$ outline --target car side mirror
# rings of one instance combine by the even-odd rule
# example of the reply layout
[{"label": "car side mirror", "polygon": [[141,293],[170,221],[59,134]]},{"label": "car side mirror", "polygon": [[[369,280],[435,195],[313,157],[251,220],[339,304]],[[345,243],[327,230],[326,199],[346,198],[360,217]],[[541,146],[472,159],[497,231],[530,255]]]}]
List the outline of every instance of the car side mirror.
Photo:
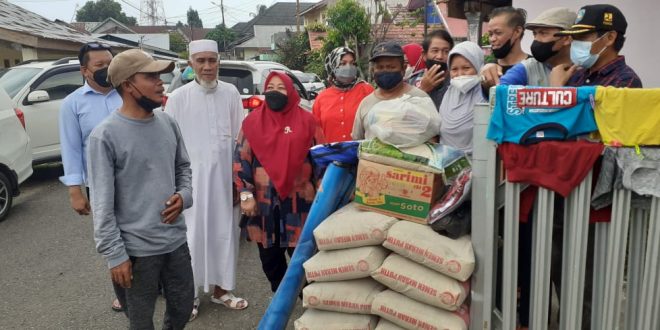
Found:
[{"label": "car side mirror", "polygon": [[308,100],[314,100],[318,97],[318,93],[315,91],[310,91],[306,94],[308,94]]},{"label": "car side mirror", "polygon": [[27,98],[27,102],[31,104],[49,101],[50,97],[47,91],[41,90],[36,90],[29,93]]}]

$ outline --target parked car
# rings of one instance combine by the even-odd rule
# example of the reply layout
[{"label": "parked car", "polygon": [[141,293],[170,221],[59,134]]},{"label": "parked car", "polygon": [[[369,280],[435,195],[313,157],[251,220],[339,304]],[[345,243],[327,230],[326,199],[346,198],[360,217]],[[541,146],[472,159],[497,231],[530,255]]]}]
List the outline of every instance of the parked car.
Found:
[{"label": "parked car", "polygon": [[30,145],[30,140],[26,132],[23,112],[16,108],[13,101],[4,90],[0,87],[0,221],[4,220],[8,215],[12,205],[13,198],[19,194],[19,185],[29,177],[32,173],[32,157]]},{"label": "parked car", "polygon": [[[294,81],[294,86],[301,97],[300,106],[309,111],[311,111],[314,100],[318,94],[312,91],[307,91],[304,86],[296,76],[285,66],[279,63],[267,61],[250,61],[228,60],[220,61],[219,80],[233,84],[238,90],[241,95],[244,109],[248,111],[260,106],[264,101],[263,93],[264,83],[269,73],[274,70],[284,71]],[[169,95],[175,90],[181,86],[186,84],[189,80],[181,79],[181,73],[177,72],[165,95]]]},{"label": "parked car", "polygon": [[4,89],[24,115],[25,125],[32,147],[32,158],[34,163],[41,163],[61,159],[61,154],[58,123],[60,106],[65,97],[83,85],[84,81],[81,75],[79,63],[77,58],[65,58],[55,61],[35,61],[9,68],[0,77],[0,88]]},{"label": "parked car", "polygon": [[318,93],[319,92],[326,88],[326,86],[322,80],[314,73],[308,73],[296,70],[292,71],[305,87],[307,91],[313,91]]}]

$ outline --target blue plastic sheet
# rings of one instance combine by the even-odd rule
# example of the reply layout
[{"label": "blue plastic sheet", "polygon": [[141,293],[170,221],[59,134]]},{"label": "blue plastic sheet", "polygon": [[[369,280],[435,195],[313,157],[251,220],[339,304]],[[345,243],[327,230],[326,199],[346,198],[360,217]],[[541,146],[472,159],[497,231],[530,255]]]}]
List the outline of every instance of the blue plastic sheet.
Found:
[{"label": "blue plastic sheet", "polygon": [[285,275],[264,315],[260,321],[258,329],[263,330],[270,330],[285,329],[296,303],[305,280],[304,275],[303,263],[312,257],[316,252],[316,247],[313,235],[313,230],[332,213],[349,202],[355,183],[355,167],[343,167],[333,163],[328,167],[307,218],[300,237],[289,264]]}]

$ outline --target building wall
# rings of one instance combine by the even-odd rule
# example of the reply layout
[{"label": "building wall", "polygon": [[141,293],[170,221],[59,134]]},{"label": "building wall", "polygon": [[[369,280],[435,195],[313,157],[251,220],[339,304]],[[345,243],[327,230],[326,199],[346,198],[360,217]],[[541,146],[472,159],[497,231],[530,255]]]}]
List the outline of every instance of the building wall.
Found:
[{"label": "building wall", "polygon": [[265,48],[270,49],[271,47],[272,35],[278,32],[285,32],[287,28],[292,31],[296,31],[296,26],[274,26],[270,25],[268,26],[256,25],[252,28],[254,28],[254,38],[253,38],[242,44],[238,47],[245,48]]},{"label": "building wall", "polygon": [[0,41],[0,68],[4,68],[11,67],[22,61],[22,51],[15,49],[18,48],[18,45],[14,43],[15,47],[12,47],[12,44],[8,42]]},{"label": "building wall", "polygon": [[[564,6],[576,11],[584,5],[607,3],[617,6],[624,14],[628,23],[625,44],[620,53],[626,57],[626,62],[634,69],[641,79],[644,87],[660,87],[660,68],[657,64],[657,57],[660,52],[660,44],[657,40],[658,30],[658,19],[657,14],[660,10],[660,0],[611,0],[607,1],[597,0],[582,0],[577,3],[571,0],[554,0],[551,5],[546,2],[525,0],[513,0],[513,6],[525,8],[528,13],[528,18],[534,19],[544,10],[554,7]],[[523,40],[523,49],[529,53],[529,47],[532,41],[531,33],[527,33]]]},{"label": "building wall", "polygon": [[[114,34],[114,33],[110,35],[120,38],[136,42],[141,42],[146,45],[168,50],[170,49],[170,43],[169,34],[166,33],[162,34]],[[93,37],[100,37],[106,34],[94,34]]]}]

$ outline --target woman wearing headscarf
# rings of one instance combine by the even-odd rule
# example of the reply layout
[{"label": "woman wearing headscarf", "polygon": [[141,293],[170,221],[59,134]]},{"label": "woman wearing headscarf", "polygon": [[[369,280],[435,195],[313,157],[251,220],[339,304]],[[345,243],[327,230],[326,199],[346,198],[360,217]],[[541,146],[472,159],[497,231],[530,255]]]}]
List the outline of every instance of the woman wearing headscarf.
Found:
[{"label": "woman wearing headscarf", "polygon": [[328,142],[335,142],[350,141],[355,116],[358,106],[365,97],[373,92],[373,87],[359,78],[356,63],[355,53],[349,47],[337,47],[327,55],[325,61],[325,67],[331,86],[320,93],[314,103],[312,112],[318,121]]},{"label": "woman wearing headscarf", "polygon": [[484,54],[481,48],[474,42],[465,41],[455,46],[450,52],[448,58],[448,65],[451,79],[449,88],[443,98],[439,111],[441,119],[440,138],[440,143],[462,150],[469,154],[472,154],[473,120],[474,108],[477,103],[485,102],[480,86],[480,80],[478,74],[484,62]]},{"label": "woman wearing headscarf", "polygon": [[244,119],[234,155],[234,181],[240,194],[240,209],[247,218],[247,230],[250,240],[257,243],[263,270],[269,281],[273,292],[277,289],[287,269],[285,253],[291,255],[296,244],[316,193],[316,180],[308,152],[311,147],[324,142],[323,134],[314,117],[299,106],[300,98],[293,85],[293,81],[283,72],[275,71],[270,73],[265,82],[265,103],[259,108],[251,113]]},{"label": "woman wearing headscarf", "polygon": [[406,63],[407,65],[406,72],[404,75],[404,80],[407,80],[409,84],[414,85],[411,79],[425,69],[426,67],[424,59],[422,58],[423,50],[422,45],[415,43],[410,43],[402,46],[405,56]]}]

